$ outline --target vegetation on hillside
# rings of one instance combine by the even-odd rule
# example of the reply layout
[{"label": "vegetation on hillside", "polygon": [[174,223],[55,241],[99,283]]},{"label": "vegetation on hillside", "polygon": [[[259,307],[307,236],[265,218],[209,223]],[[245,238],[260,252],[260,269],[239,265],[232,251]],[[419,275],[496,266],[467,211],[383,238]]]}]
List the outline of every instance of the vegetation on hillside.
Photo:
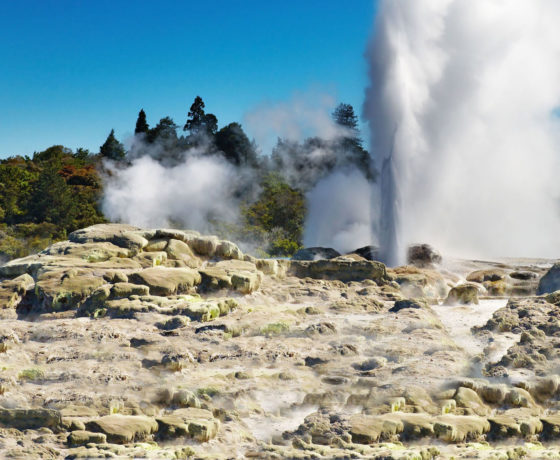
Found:
[{"label": "vegetation on hillside", "polygon": [[189,109],[182,136],[178,134],[179,126],[169,117],[164,117],[150,129],[145,111],[140,109],[134,131],[133,152],[127,152],[112,130],[96,154],[80,148],[73,151],[61,145],[53,146],[30,157],[15,156],[0,160],[0,262],[38,251],[55,241],[65,239],[72,230],[107,221],[100,210],[100,202],[103,192],[103,176],[111,172],[105,168],[105,160],[124,168],[134,157],[149,154],[166,168],[178,164],[191,154],[221,156],[242,174],[250,171],[251,180],[240,180],[241,185],[234,192],[241,203],[240,222],[216,222],[215,229],[220,234],[253,242],[260,253],[287,257],[301,247],[306,206],[305,193],[333,169],[353,166],[359,168],[369,180],[375,180],[376,173],[368,153],[363,147],[354,110],[349,104],[340,104],[333,113],[333,119],[342,133],[334,139],[308,138],[301,143],[279,139],[270,157],[259,155],[258,146],[250,140],[239,123],[233,122],[220,128],[216,115],[207,112],[203,99],[197,96]]}]

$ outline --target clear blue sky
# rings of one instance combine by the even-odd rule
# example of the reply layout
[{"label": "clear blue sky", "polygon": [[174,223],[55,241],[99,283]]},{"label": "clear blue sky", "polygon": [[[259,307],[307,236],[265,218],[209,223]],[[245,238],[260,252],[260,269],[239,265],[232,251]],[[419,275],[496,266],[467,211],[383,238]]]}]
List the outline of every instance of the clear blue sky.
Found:
[{"label": "clear blue sky", "polygon": [[151,126],[167,114],[183,125],[189,107],[196,95],[203,96],[208,111],[217,114],[220,127],[232,121],[242,121],[244,112],[264,102],[289,100],[294,93],[312,91],[330,94],[338,101],[351,103],[360,114],[367,78],[364,52],[373,21],[375,0],[352,0],[344,2],[332,0],[208,0],[204,1],[0,0],[0,157],[29,154],[55,144],[62,144],[71,148],[84,147],[96,152],[112,127],[121,140],[131,134],[140,108],[144,108]]}]

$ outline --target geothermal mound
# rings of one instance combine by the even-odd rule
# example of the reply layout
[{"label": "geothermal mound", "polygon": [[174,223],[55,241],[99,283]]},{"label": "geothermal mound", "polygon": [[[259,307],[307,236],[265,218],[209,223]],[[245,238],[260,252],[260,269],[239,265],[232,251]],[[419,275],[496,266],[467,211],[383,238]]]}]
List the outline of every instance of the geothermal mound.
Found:
[{"label": "geothermal mound", "polygon": [[122,225],[98,225],[72,233],[68,241],[55,244],[39,254],[10,262],[0,267],[0,448],[4,457],[37,458],[104,458],[108,457],[193,458],[503,458],[558,458],[560,454],[560,377],[555,374],[560,365],[560,282],[557,265],[549,270],[552,261],[515,260],[491,262],[420,258],[412,265],[391,269],[355,254],[317,260],[287,260],[257,259],[245,254],[233,243],[195,232],[168,229],[148,230]]}]

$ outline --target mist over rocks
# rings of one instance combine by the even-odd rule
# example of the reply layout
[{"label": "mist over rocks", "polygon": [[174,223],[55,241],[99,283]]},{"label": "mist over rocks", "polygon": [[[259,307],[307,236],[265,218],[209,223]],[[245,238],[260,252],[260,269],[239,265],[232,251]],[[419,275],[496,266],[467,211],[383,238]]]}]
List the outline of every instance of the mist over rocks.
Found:
[{"label": "mist over rocks", "polygon": [[[558,357],[555,351],[557,295],[536,296],[537,286],[552,263],[526,259],[490,262],[442,257],[441,263],[391,268],[355,253],[316,260],[260,259],[245,253],[233,242],[194,231],[169,228],[146,229],[124,224],[100,224],[71,233],[68,241],[57,242],[40,253],[0,266],[0,297],[1,301],[0,352],[5,368],[0,376],[0,440],[15,439],[22,442],[12,449],[20,456],[42,456],[47,448],[53,458],[85,456],[159,457],[186,456],[290,458],[311,454],[319,459],[352,455],[363,459],[384,455],[473,458],[472,442],[488,442],[484,455],[510,455],[513,443],[544,443],[538,454],[558,455]],[[454,296],[461,301],[455,306],[445,300]],[[398,452],[386,447],[400,442]],[[506,289],[500,292],[496,283],[505,283]],[[478,304],[474,303],[471,288],[476,291]]]}]

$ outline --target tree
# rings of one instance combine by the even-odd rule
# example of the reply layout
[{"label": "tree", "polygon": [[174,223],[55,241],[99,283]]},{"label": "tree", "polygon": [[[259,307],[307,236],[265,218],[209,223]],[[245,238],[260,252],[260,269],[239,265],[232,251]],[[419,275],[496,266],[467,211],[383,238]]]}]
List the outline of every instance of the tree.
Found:
[{"label": "tree", "polygon": [[249,140],[239,123],[234,122],[229,124],[221,129],[216,133],[215,140],[216,147],[222,152],[227,160],[237,166],[249,166],[256,167],[258,163],[257,155],[254,143]]},{"label": "tree", "polygon": [[35,152],[33,156],[33,161],[37,163],[43,162],[54,161],[64,161],[65,158],[71,158],[73,154],[71,149],[68,148],[61,145],[54,145],[41,152]]},{"label": "tree", "polygon": [[177,138],[177,134],[176,132],[177,126],[171,117],[167,116],[167,117],[162,118],[156,126],[148,131],[146,139],[150,143],[156,142],[156,140],[168,142],[176,142]]},{"label": "tree", "polygon": [[187,120],[183,128],[184,131],[189,131],[191,136],[207,135],[212,136],[217,133],[218,121],[216,116],[212,114],[206,114],[204,110],[205,104],[200,96],[196,96],[194,101],[189,110]]},{"label": "tree", "polygon": [[146,120],[146,115],[143,109],[141,109],[138,115],[137,122],[136,120],[135,134],[148,133],[149,127],[149,126]]},{"label": "tree", "polygon": [[368,180],[375,180],[377,173],[374,166],[368,151],[363,148],[363,142],[360,136],[358,125],[358,119],[351,104],[340,103],[335,109],[332,115],[334,122],[346,130],[345,134],[335,141],[334,145],[335,149],[341,152],[341,156],[345,158],[345,162],[356,165],[362,171]]},{"label": "tree", "polygon": [[32,194],[34,185],[39,175],[36,171],[32,171],[30,167],[31,161],[27,162],[21,163],[14,158],[5,160],[0,163],[0,206],[3,211],[3,221],[10,225],[18,223],[27,217],[27,208],[29,200]]},{"label": "tree", "polygon": [[335,109],[332,115],[333,119],[337,125],[347,128],[354,133],[353,137],[359,138],[358,127],[358,119],[351,104],[340,103]]},{"label": "tree", "polygon": [[125,152],[124,147],[116,138],[114,134],[114,129],[112,129],[105,142],[100,148],[100,153],[102,157],[112,160],[117,161],[123,160],[125,156]]},{"label": "tree", "polygon": [[277,256],[286,256],[291,255],[302,246],[303,227],[306,209],[304,196],[302,191],[289,186],[278,174],[268,173],[261,182],[262,190],[256,202],[243,209],[243,215],[247,226],[263,230],[269,234],[271,238],[268,249],[269,254]]},{"label": "tree", "polygon": [[41,171],[30,202],[29,209],[29,217],[35,222],[47,222],[52,223],[63,229],[71,228],[76,214],[76,204],[72,190],[60,174],[61,166],[60,162],[56,161],[52,161],[45,164]]}]

